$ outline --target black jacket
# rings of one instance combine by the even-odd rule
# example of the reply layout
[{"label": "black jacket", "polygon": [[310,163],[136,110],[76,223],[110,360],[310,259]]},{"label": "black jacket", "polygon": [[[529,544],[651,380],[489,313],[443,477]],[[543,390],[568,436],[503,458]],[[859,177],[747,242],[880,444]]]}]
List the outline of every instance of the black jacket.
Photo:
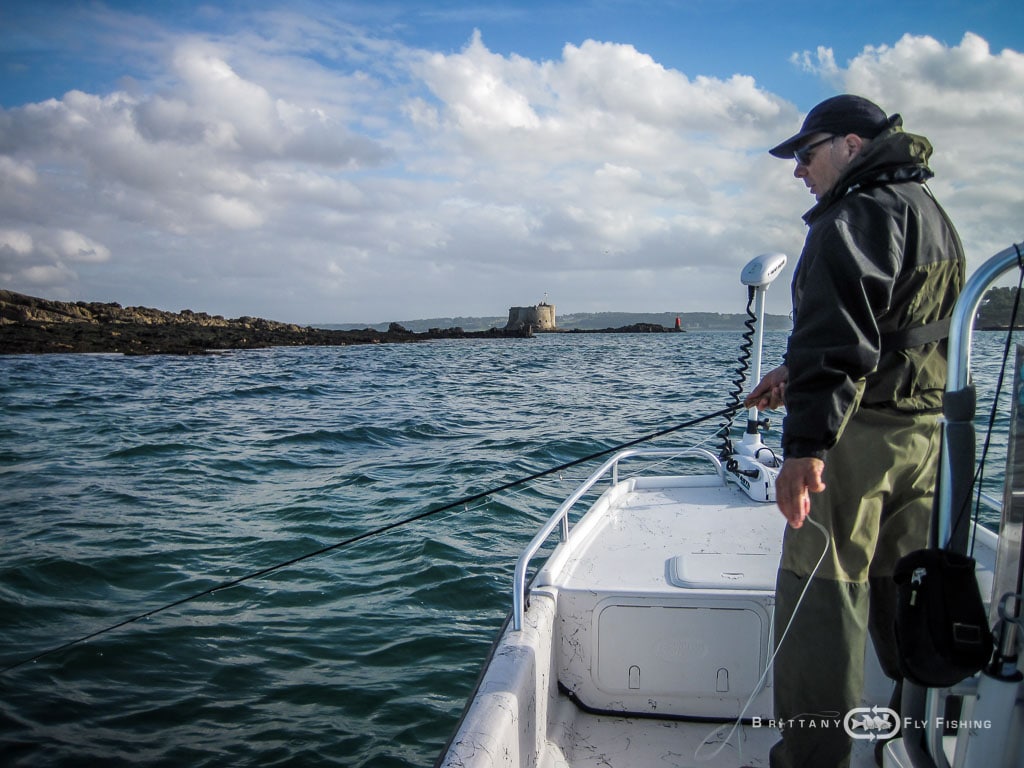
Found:
[{"label": "black jacket", "polygon": [[965,278],[964,252],[954,227],[923,183],[933,175],[926,163],[932,148],[926,138],[903,132],[897,115],[888,130],[869,143],[828,192],[804,217],[810,227],[793,281],[794,326],[785,355],[789,373],[785,396],[787,412],[783,425],[783,448],[785,456],[823,458],[857,407],[884,407],[913,412],[939,411],[946,375],[946,343],[941,321],[948,320]]}]

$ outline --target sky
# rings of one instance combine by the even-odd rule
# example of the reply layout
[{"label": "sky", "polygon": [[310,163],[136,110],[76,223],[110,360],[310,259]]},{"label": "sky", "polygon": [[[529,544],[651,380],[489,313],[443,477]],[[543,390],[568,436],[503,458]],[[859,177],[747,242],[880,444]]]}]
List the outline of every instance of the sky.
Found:
[{"label": "sky", "polygon": [[787,269],[768,293],[768,312],[789,313],[788,283],[806,232],[800,216],[815,203],[787,161],[772,159],[765,150],[796,132],[807,111],[824,98],[847,91],[870,98],[934,144],[932,190],[957,224],[972,268],[1024,236],[1024,2],[933,0],[768,3],[739,0],[592,0],[529,2],[254,0],[249,2],[5,0],[0,5],[0,287],[48,299],[107,302],[308,324],[369,323],[458,316],[504,316],[510,307],[550,301],[559,312],[741,312],[747,301],[739,271],[758,253],[787,253]]}]

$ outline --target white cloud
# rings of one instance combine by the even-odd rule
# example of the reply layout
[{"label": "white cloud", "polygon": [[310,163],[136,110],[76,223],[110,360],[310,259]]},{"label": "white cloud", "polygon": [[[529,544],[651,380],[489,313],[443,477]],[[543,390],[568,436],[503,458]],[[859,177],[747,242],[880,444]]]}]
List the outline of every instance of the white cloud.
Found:
[{"label": "white cloud", "polygon": [[77,232],[66,230],[61,230],[52,234],[54,249],[58,258],[85,263],[100,263],[108,261],[111,255],[108,248]]},{"label": "white cloud", "polygon": [[835,61],[833,49],[819,45],[813,54],[809,51],[791,54],[790,62],[806,72],[817,75],[825,79],[835,78],[841,72]]},{"label": "white cloud", "polygon": [[64,299],[72,295],[68,289],[78,281],[78,274],[71,264],[98,265],[109,261],[112,255],[108,247],[74,230],[31,227],[32,231],[21,229],[0,229],[0,276],[7,285],[15,290],[39,289],[44,287]]},{"label": "white cloud", "polygon": [[25,256],[31,253],[33,249],[33,240],[30,234],[23,231],[8,229],[4,229],[0,231],[0,251],[5,251],[19,257]]},{"label": "white cloud", "polygon": [[55,290],[59,296],[64,296],[62,286],[70,279],[74,279],[74,273],[59,264],[45,265],[41,264],[29,267],[23,270],[17,275],[17,279],[28,286],[33,286]]},{"label": "white cloud", "polygon": [[246,229],[258,227],[263,222],[263,218],[254,207],[242,199],[230,197],[217,193],[204,195],[202,202],[203,211],[213,223],[219,224],[230,229]]},{"label": "white cloud", "polygon": [[20,162],[10,157],[0,155],[0,184],[25,187],[35,186],[38,180],[38,175],[30,163]]},{"label": "white cloud", "polygon": [[[63,97],[0,112],[0,276],[15,290],[51,289],[57,295],[307,322],[371,321],[458,314],[497,314],[547,293],[562,311],[627,309],[732,311],[744,298],[737,279],[739,268],[756,253],[781,250],[796,257],[804,234],[798,215],[813,203],[786,164],[769,158],[764,150],[799,126],[801,111],[745,74],[720,79],[672,70],[632,45],[594,41],[565,46],[557,60],[540,61],[492,52],[478,33],[459,52],[418,51],[335,24],[281,13],[272,36],[241,29],[235,37],[170,39],[153,79],[106,95],[71,91]],[[1021,193],[1014,179],[1024,153],[1015,128],[1024,116],[1024,66],[1019,52],[992,54],[984,40],[970,34],[952,48],[930,38],[906,36],[891,46],[869,47],[841,67],[828,47],[794,55],[793,64],[836,87],[862,93],[906,117],[907,128],[929,135],[935,145],[936,192],[951,211],[976,261],[1018,238]],[[777,290],[772,311],[787,311],[785,290]]]},{"label": "white cloud", "polygon": [[540,125],[540,119],[531,105],[530,91],[537,86],[537,70],[534,63],[517,56],[506,58],[490,52],[483,44],[479,32],[475,32],[471,41],[463,51],[454,55],[435,53],[425,56],[421,74],[430,88],[446,105],[458,128],[468,133],[498,129],[534,129]]},{"label": "white cloud", "polygon": [[906,130],[925,134],[936,148],[931,163],[937,174],[931,186],[956,223],[974,264],[1010,245],[1021,236],[1019,212],[1024,208],[1024,190],[1017,181],[1024,156],[1024,140],[1018,127],[1024,122],[1024,54],[1009,49],[993,55],[984,39],[968,32],[958,45],[948,47],[929,37],[906,35],[892,46],[868,47],[843,70],[842,84],[847,90],[867,95],[889,111],[903,114]]}]

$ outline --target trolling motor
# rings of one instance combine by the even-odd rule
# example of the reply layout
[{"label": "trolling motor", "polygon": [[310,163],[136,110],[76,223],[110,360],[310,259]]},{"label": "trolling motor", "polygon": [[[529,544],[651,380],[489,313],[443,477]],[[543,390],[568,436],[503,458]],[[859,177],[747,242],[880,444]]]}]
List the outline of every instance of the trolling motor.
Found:
[{"label": "trolling motor", "polygon": [[[782,460],[761,441],[759,413],[756,408],[749,408],[746,426],[740,443],[734,444],[729,438],[730,420],[724,428],[725,443],[722,454],[727,479],[735,483],[754,501],[775,502],[775,482]],[[788,259],[783,253],[758,255],[745,266],[741,273],[741,282],[748,287],[747,326],[731,395],[734,404],[739,405],[747,370],[751,369],[754,382],[760,381],[765,309],[765,294],[770,284],[779,276]]]}]

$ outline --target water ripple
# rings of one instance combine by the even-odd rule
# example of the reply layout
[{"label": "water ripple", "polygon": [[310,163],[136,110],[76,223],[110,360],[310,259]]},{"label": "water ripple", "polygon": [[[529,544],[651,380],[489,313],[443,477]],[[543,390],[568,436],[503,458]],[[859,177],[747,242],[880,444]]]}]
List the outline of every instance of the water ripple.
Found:
[{"label": "water ripple", "polygon": [[[0,555],[0,664],[7,664],[177,600],[509,481],[720,408],[728,390],[739,334],[544,337],[536,339],[239,352],[192,358],[93,356],[0,357],[0,526],[5,540]],[[513,562],[543,520],[592,467],[586,466],[498,494],[154,615],[0,676],[0,762],[6,765],[211,766],[417,766],[431,763],[453,727],[484,656],[508,609]],[[770,333],[767,360],[779,357],[785,337]],[[717,423],[681,435],[683,442],[711,436]]]}]

